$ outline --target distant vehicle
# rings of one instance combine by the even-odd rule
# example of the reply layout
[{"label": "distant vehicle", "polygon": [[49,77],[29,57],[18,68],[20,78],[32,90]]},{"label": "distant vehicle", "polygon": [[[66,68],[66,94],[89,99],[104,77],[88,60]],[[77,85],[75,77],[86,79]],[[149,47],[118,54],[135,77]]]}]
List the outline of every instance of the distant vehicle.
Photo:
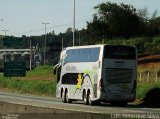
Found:
[{"label": "distant vehicle", "polygon": [[57,76],[57,82],[56,97],[61,98],[64,103],[70,103],[73,101],[80,100],[85,102],[83,104],[90,105],[102,102],[108,102],[114,104],[126,105],[127,103],[135,100],[136,93],[137,71],[137,50],[135,46],[117,45],[93,45],[89,46],[84,46],[68,47],[61,52],[60,60],[58,64],[54,68],[54,72]]}]

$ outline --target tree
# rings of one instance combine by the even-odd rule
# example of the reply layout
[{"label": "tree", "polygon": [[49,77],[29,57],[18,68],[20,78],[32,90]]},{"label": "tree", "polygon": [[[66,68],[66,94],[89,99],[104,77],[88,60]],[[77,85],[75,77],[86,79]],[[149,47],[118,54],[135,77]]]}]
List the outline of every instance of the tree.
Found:
[{"label": "tree", "polygon": [[139,17],[145,22],[147,22],[149,18],[148,15],[149,15],[148,10],[148,8],[146,7],[142,8],[144,9],[139,9],[137,14],[138,14]]},{"label": "tree", "polygon": [[89,22],[87,25],[87,30],[93,37],[99,35],[101,36],[98,38],[110,37],[123,37],[128,38],[136,36],[141,35],[142,31],[142,26],[143,22],[139,17],[137,14],[137,11],[133,6],[124,4],[122,3],[118,5],[119,4],[115,3],[105,2],[107,3],[103,3],[96,6],[95,8],[97,11],[93,18],[93,22]]},{"label": "tree", "polygon": [[72,28],[70,26],[66,31],[66,33],[71,33],[72,32]]},{"label": "tree", "polygon": [[148,28],[149,32],[150,37],[151,36],[160,35],[160,17],[158,17],[150,19],[148,23],[149,29]]}]

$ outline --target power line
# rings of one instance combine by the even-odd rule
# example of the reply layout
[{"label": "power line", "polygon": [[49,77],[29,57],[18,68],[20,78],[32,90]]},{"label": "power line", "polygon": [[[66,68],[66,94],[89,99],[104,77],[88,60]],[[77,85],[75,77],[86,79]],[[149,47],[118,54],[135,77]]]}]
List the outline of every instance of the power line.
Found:
[{"label": "power line", "polygon": [[[31,33],[35,32],[33,33],[37,32],[45,30],[43,29],[45,28],[40,28],[38,29],[27,31],[16,33],[14,33],[14,35],[18,35]],[[68,26],[73,24],[73,22],[71,22],[69,23],[61,24],[48,27],[47,26],[47,30],[50,29],[52,29],[62,27]],[[84,22],[86,22],[90,19],[86,20],[83,20],[76,22],[76,24]]]}]

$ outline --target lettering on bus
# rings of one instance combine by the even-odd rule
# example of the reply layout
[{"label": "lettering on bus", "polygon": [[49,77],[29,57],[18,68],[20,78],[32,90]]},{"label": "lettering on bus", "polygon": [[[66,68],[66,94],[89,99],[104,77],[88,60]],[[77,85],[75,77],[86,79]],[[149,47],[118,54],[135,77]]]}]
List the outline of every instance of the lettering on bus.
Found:
[{"label": "lettering on bus", "polygon": [[76,71],[76,66],[66,66],[66,71]]},{"label": "lettering on bus", "polygon": [[124,66],[125,62],[123,61],[115,61],[115,65],[116,67],[120,67]]}]

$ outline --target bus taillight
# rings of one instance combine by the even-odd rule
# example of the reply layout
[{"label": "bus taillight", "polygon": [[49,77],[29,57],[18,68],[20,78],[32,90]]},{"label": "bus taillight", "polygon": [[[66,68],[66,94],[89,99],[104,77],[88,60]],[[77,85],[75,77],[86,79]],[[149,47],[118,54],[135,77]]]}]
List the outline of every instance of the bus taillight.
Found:
[{"label": "bus taillight", "polygon": [[104,87],[103,79],[100,79],[99,83],[99,87],[100,91],[105,92]]},{"label": "bus taillight", "polygon": [[138,81],[134,80],[133,88],[131,92],[131,93],[135,93],[134,92],[137,87],[137,82]]}]

